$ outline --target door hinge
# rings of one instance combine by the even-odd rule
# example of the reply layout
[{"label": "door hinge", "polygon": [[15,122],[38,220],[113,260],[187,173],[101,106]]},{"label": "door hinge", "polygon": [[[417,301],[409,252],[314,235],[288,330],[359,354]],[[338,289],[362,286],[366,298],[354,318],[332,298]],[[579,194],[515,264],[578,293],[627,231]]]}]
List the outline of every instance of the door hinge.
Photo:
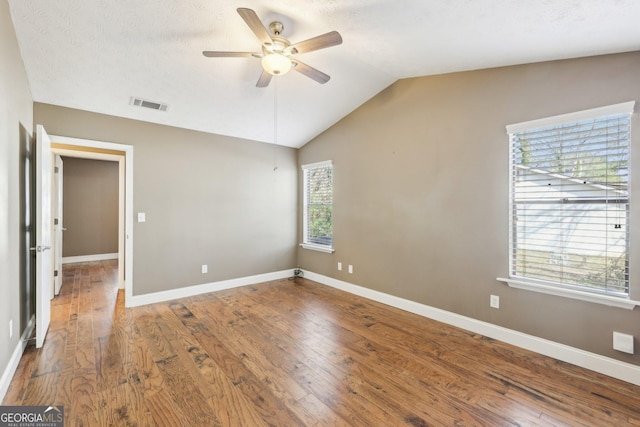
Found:
[{"label": "door hinge", "polygon": [[58,270],[54,270],[54,277],[57,277],[58,275]]},{"label": "door hinge", "polygon": [[55,166],[54,169],[54,173],[59,173],[59,167]]}]

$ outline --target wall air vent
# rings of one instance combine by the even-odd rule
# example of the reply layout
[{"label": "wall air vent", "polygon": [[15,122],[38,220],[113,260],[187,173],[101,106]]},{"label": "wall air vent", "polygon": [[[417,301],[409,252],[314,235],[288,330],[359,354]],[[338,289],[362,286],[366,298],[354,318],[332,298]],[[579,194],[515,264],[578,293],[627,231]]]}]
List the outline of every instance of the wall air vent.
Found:
[{"label": "wall air vent", "polygon": [[151,109],[161,111],[167,111],[168,106],[169,105],[153,101],[146,100],[141,98],[131,97],[130,104],[134,106],[137,106]]}]

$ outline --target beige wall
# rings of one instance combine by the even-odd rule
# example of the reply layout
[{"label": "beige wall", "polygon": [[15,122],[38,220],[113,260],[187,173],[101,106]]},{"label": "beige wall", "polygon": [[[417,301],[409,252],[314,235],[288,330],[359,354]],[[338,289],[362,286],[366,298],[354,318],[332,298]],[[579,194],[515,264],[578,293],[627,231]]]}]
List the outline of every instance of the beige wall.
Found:
[{"label": "beige wall", "polygon": [[[36,103],[34,107],[35,121],[44,125],[50,135],[58,135],[132,145],[134,162],[133,196],[134,212],[146,212],[146,223],[134,223],[133,295],[137,295],[288,269],[295,267],[296,249],[297,175],[296,150],[289,148],[120,118],[44,104]],[[208,274],[201,274],[201,264],[208,264]],[[278,169],[274,171],[276,158]]]},{"label": "beige wall", "polygon": [[[21,333],[20,310],[28,302],[20,300],[19,257],[20,226],[19,213],[20,209],[19,186],[19,155],[20,125],[30,132],[33,128],[32,98],[20,53],[7,1],[0,1],[0,126],[0,375],[5,371],[12,353],[18,344]],[[13,320],[13,337],[9,338],[8,323]]]},{"label": "beige wall", "polygon": [[[391,86],[300,150],[299,164],[330,160],[334,161],[334,255],[299,249],[298,261],[302,268],[359,285],[565,344],[640,365],[640,355],[626,355],[612,350],[612,331],[619,331],[640,337],[640,313],[510,288],[495,279],[508,275],[508,139],[504,125],[632,100],[640,101],[640,52],[626,54],[526,65],[403,80]],[[640,301],[640,264],[634,254],[640,253],[640,225],[633,222],[631,297]],[[640,116],[633,115],[632,176],[640,175]],[[489,308],[490,293],[501,296],[500,310]],[[337,272],[337,261],[354,266],[354,273]],[[640,219],[640,203],[632,202],[631,219]],[[632,199],[640,201],[640,186],[632,185]]]},{"label": "beige wall", "polygon": [[63,257],[118,253],[118,248],[119,162],[75,158],[71,157],[63,157],[63,221],[65,229],[63,236]]}]

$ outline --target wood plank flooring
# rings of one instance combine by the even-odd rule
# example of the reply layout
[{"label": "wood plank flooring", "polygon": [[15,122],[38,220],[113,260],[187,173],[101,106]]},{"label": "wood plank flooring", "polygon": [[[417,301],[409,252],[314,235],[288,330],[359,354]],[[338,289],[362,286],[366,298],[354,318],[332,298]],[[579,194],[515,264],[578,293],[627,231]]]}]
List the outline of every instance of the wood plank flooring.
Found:
[{"label": "wood plank flooring", "polygon": [[457,426],[466,425],[495,426],[640,426],[640,388],[617,380],[305,280],[282,280],[125,310],[122,293],[116,289],[116,261],[71,264],[64,267],[62,294],[53,301],[51,327],[43,349],[27,348],[5,398],[3,405],[65,405],[66,426],[140,425],[145,426]]}]

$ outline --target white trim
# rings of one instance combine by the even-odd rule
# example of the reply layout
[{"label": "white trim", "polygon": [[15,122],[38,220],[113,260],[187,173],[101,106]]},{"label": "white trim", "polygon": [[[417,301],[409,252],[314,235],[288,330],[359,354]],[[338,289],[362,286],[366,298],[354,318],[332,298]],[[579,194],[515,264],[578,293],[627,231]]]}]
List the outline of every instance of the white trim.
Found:
[{"label": "white trim", "polygon": [[587,369],[636,385],[640,385],[640,366],[638,366],[562,344],[523,333],[440,309],[345,282],[304,270],[304,277],[323,284],[388,305],[485,336]]},{"label": "white trim", "polygon": [[[112,151],[119,151],[125,153],[125,157],[129,150],[133,148],[132,146],[123,144],[86,139],[69,137],[57,135],[50,135],[52,142],[81,147],[88,147]],[[74,152],[73,156],[76,157],[86,155],[86,158],[96,158],[94,155],[110,156],[106,153],[91,152],[79,150],[69,150],[70,152]],[[62,147],[60,150],[64,150]]]},{"label": "white trim", "polygon": [[335,249],[331,247],[327,246],[317,245],[305,243],[303,243],[299,246],[305,249],[317,251],[327,253],[331,253],[335,252]]},{"label": "white trim", "polygon": [[[52,151],[57,154],[64,156],[85,159],[94,160],[111,161],[118,162],[125,156],[121,155],[110,154],[90,151],[85,151],[52,147]],[[55,143],[66,137],[61,137],[51,136],[56,138]]]},{"label": "white trim", "polygon": [[16,371],[20,361],[28,342],[28,340],[32,333],[35,325],[35,316],[32,316],[27,326],[11,356],[5,370],[0,378],[0,402],[2,402],[5,397],[12,379]]},{"label": "white trim", "polygon": [[332,160],[326,160],[328,161],[323,161],[309,164],[301,165],[302,170],[312,169],[328,167],[328,166],[332,166]]},{"label": "white trim", "polygon": [[124,261],[124,255],[126,252],[126,235],[125,228],[123,225],[127,223],[126,218],[126,208],[127,204],[126,195],[128,191],[126,188],[126,175],[127,171],[125,161],[119,161],[118,164],[119,169],[118,192],[118,266],[118,289],[125,289],[125,272],[126,268],[121,268],[120,266]]},{"label": "white trim", "polygon": [[[124,270],[119,268],[120,280],[124,282],[125,292],[125,306],[127,306],[128,299],[132,297],[133,291],[133,221],[134,214],[133,205],[134,174],[134,170],[133,166],[134,160],[133,146],[127,153],[125,163],[125,202],[124,234],[121,239],[125,242],[119,244],[120,249],[124,247],[124,251],[120,251],[120,256],[124,255]],[[123,263],[119,258],[119,266]],[[122,229],[121,225],[119,228]]]},{"label": "white trim", "polygon": [[[125,156],[76,150],[70,150],[68,155],[76,157],[106,160],[117,160],[119,164],[119,218],[124,221],[124,227],[121,222],[118,227],[119,232],[118,241],[118,260],[119,288],[125,288],[125,306],[129,306],[128,299],[132,297],[133,291],[133,187],[134,177],[133,173],[134,153],[134,147],[131,145],[51,135],[52,142],[71,145],[82,148],[89,148],[109,150],[123,152]],[[66,149],[54,149],[62,151]],[[121,217],[124,211],[124,218]]]},{"label": "white trim", "polygon": [[106,254],[102,254],[79,256],[71,256],[62,258],[62,263],[65,264],[86,262],[99,261],[105,260],[118,259],[119,255],[118,253],[108,253]]},{"label": "white trim", "polygon": [[640,301],[635,301],[628,298],[611,296],[589,292],[571,289],[529,281],[530,280],[507,278],[497,278],[497,280],[506,283],[511,287],[524,290],[552,295],[605,305],[629,310],[633,310],[636,306],[640,305]]},{"label": "white trim", "polygon": [[635,100],[623,103],[580,111],[528,121],[507,125],[506,130],[508,134],[539,128],[549,127],[565,123],[577,122],[602,117],[623,114],[632,114],[634,110]]},{"label": "white trim", "polygon": [[162,302],[224,290],[259,283],[287,278],[293,276],[292,270],[284,270],[282,271],[262,274],[197,285],[158,292],[133,296],[127,299],[127,307],[133,307]]}]

